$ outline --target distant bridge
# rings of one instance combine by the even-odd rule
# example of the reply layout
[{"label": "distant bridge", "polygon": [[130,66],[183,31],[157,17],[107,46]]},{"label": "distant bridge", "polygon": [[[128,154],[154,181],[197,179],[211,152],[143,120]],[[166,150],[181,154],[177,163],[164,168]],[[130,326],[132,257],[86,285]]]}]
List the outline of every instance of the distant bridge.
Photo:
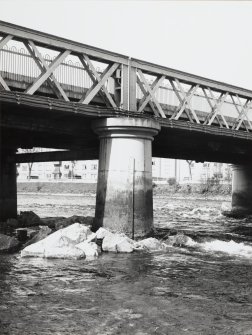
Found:
[{"label": "distant bridge", "polygon": [[[14,162],[79,159],[95,159],[100,157],[100,167],[103,154],[109,148],[111,154],[112,144],[106,144],[104,139],[119,137],[150,141],[155,136],[152,147],[153,156],[163,157],[224,162],[238,164],[251,164],[252,122],[252,91],[154,64],[33,30],[0,21],[0,100],[1,167],[6,177],[2,184],[2,208],[12,208],[2,210],[0,217],[5,218],[14,212],[15,202],[12,198],[15,191],[14,178],[6,169],[7,163]],[[29,155],[15,154],[17,147],[28,148],[36,146],[69,150]],[[137,170],[135,165],[138,158],[132,153],[124,163],[134,175]],[[101,213],[97,214],[97,221],[101,221],[104,215],[104,194],[100,197],[98,201],[103,202]],[[13,188],[9,200],[4,200],[8,188],[12,182]],[[105,163],[104,170],[108,172],[112,160]],[[108,186],[107,176],[102,176],[104,185]],[[142,181],[144,189],[147,184]],[[122,145],[122,150],[128,147]],[[131,162],[130,167],[125,162]],[[118,119],[118,124],[113,120]]]}]

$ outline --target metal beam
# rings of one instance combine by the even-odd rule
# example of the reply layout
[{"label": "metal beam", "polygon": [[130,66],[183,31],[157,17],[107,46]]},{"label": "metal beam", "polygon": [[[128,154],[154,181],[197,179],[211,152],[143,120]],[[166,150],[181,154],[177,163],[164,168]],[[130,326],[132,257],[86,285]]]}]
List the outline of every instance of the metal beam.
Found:
[{"label": "metal beam", "polygon": [[72,51],[72,53],[83,54],[83,53],[87,54],[95,59],[102,59],[108,62],[118,62],[127,65],[128,61],[128,57],[124,55],[105,50],[77,42],[53,35],[38,31],[28,28],[16,25],[8,22],[0,21],[0,33],[9,34],[13,35],[15,40],[21,41],[25,39],[27,40],[29,39],[34,41],[37,45],[50,48],[56,50],[68,49]]},{"label": "metal beam", "polygon": [[31,153],[19,153],[15,155],[15,159],[16,163],[42,162],[59,161],[85,160],[89,160],[98,159],[99,155],[97,148],[88,148],[88,149],[68,151],[51,151],[47,152]]}]

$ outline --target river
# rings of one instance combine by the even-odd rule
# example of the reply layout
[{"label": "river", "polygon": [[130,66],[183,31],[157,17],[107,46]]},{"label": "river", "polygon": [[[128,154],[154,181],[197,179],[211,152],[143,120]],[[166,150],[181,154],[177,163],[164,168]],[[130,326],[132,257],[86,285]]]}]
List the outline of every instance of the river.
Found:
[{"label": "river", "polygon": [[[220,214],[221,200],[178,198],[169,199],[164,196],[154,197],[154,217],[156,230],[156,236],[160,238],[176,230],[190,237],[186,246],[170,246],[167,252],[122,254],[104,254],[96,260],[65,260],[21,259],[19,254],[9,255],[0,255],[0,335],[66,335],[70,334],[105,335],[127,334],[132,335],[147,335],[158,334],[162,335],[199,334],[252,335],[252,237],[232,233],[233,229],[238,226],[252,227],[250,220],[241,220],[227,219]],[[87,196],[46,195],[18,194],[18,210],[33,210],[40,216],[94,215],[95,198],[91,195]]]}]

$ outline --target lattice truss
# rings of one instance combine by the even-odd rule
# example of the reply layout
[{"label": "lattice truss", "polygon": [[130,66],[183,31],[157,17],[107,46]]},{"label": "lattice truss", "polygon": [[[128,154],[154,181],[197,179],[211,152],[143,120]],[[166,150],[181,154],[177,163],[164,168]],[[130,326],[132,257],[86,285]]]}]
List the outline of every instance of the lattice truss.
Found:
[{"label": "lattice truss", "polygon": [[[69,97],[62,87],[62,83],[60,83],[55,74],[61,65],[67,65],[67,57],[72,56],[79,60],[79,64],[83,67],[80,69],[85,71],[88,75],[91,82],[91,86],[86,88],[77,102],[84,104],[89,104],[98,95],[107,107],[118,109],[121,105],[120,96],[119,98],[120,92],[115,92],[118,94],[112,94],[108,88],[108,80],[112,78],[115,83],[115,72],[123,66],[119,63],[108,60],[91,59],[88,54],[72,52],[71,50],[60,50],[57,48],[57,54],[53,58],[53,60],[49,62],[41,52],[41,46],[36,45],[35,41],[29,40],[22,40],[23,45],[28,53],[39,69],[39,74],[27,88],[22,92],[31,95],[37,93],[42,86],[45,85],[50,88],[52,93],[58,98],[66,101],[70,101]],[[6,35],[0,42],[0,51],[10,41],[15,37],[11,35]],[[9,91],[11,90],[6,81],[0,73],[0,88]],[[120,82],[119,78],[116,78],[117,90],[120,89]],[[94,64],[94,63],[98,63],[100,65],[98,71]],[[82,83],[84,87],[85,89],[85,83]],[[48,49],[49,52],[53,50]],[[101,68],[103,69],[101,73]]]},{"label": "lattice truss", "polygon": [[[217,125],[222,128],[237,130],[242,129],[248,131],[252,131],[252,124],[249,115],[249,111],[252,105],[252,99],[241,97],[237,94],[233,94],[229,92],[218,91],[195,83],[191,84],[183,82],[174,77],[170,77],[163,75],[144,73],[139,67],[137,70],[137,83],[140,90],[140,94],[141,98],[137,105],[137,112],[142,113],[145,111],[147,106],[156,117],[168,118],[172,120],[178,120],[182,119],[190,122],[205,125]],[[170,91],[170,97],[161,103],[160,90],[166,90]],[[226,112],[223,112],[224,104]]]},{"label": "lattice truss", "polygon": [[[33,61],[37,71],[35,75],[30,75],[30,81],[22,91],[28,95],[41,94],[41,90],[46,86],[54,96],[61,100],[77,102],[83,104],[97,104],[97,96],[102,104],[109,108],[118,109],[122,108],[140,113],[150,113],[156,117],[187,121],[191,123],[206,125],[236,130],[252,131],[252,119],[250,115],[252,104],[252,98],[237,94],[232,91],[219,90],[216,86],[204,85],[195,81],[190,81],[190,77],[186,79],[181,79],[174,70],[174,76],[168,75],[153,65],[150,71],[145,70],[139,62],[124,58],[109,55],[100,51],[96,53],[87,49],[79,47],[78,50],[66,49],[41,44],[27,38],[16,38],[12,35],[5,35],[0,41],[0,66],[1,64],[1,54],[8,43],[13,41],[22,44],[25,50],[29,65]],[[59,69],[68,66],[67,60],[74,56],[78,61],[78,77],[81,72],[87,74],[90,84],[85,86],[81,78],[82,91],[72,97],[59,75]],[[4,70],[0,68],[0,89],[8,91],[13,89],[4,75]],[[42,48],[54,53],[54,57],[48,60],[42,52]],[[110,80],[113,84],[113,90],[109,85]],[[96,67],[98,62],[100,69]],[[14,59],[10,57],[10,62]],[[70,76],[74,76],[74,72]]]}]

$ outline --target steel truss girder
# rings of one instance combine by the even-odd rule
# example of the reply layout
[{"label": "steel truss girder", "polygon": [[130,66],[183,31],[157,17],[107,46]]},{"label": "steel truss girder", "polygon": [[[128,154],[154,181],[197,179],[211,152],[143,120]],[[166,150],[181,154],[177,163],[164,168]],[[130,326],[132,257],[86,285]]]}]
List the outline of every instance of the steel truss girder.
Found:
[{"label": "steel truss girder", "polygon": [[[162,105],[156,96],[164,80],[168,80],[179,102],[177,107],[170,118],[176,120],[181,119],[183,114],[187,116],[189,122],[211,126],[218,122],[219,126],[227,129],[252,131],[252,123],[249,117],[249,111],[252,107],[252,92],[241,88],[167,68],[114,53],[67,40],[0,21],[0,32],[3,37],[0,41],[0,50],[12,39],[23,43],[38,67],[41,73],[24,92],[30,95],[35,94],[43,84],[47,83],[54,94],[61,100],[69,101],[69,98],[53,73],[64,61],[69,54],[79,57],[84,70],[92,81],[91,87],[84,93],[79,102],[83,104],[90,104],[98,94],[103,100],[105,105],[114,109],[119,109],[123,101],[122,107],[136,111],[134,106],[138,106],[138,113],[145,113],[148,105],[156,117],[166,118],[167,116]],[[202,90],[210,108],[210,113],[205,117],[201,115],[193,107],[193,99],[197,94],[198,89]],[[115,71],[120,68],[122,76],[118,81],[118,91],[121,96],[114,95],[108,91],[106,84],[109,78],[114,77]],[[231,121],[223,111],[223,105],[227,103],[228,95],[231,99],[232,103],[238,114],[237,118]],[[49,65],[40,53],[38,47],[43,47],[59,52],[58,56]],[[92,61],[99,61],[109,65],[101,74],[97,72]],[[0,74],[0,90],[10,91],[11,86]],[[137,103],[136,92],[137,84],[144,96]],[[151,83],[147,81],[146,74],[154,76],[155,80]],[[189,90],[184,88],[184,84],[189,85]],[[218,99],[212,93],[219,93]],[[245,98],[245,103],[240,100]]]}]

